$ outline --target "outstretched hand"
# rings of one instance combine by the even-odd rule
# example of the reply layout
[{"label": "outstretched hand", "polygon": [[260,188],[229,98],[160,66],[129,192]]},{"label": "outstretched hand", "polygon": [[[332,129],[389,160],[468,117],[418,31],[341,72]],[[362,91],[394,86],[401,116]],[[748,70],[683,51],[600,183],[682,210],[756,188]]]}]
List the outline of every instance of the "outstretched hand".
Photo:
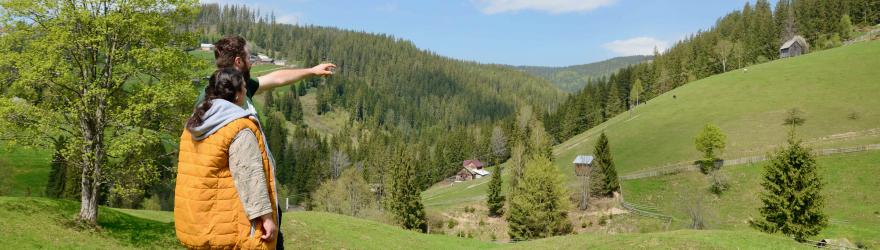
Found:
[{"label": "outstretched hand", "polygon": [[311,74],[312,73],[317,76],[325,76],[332,75],[333,71],[336,67],[336,65],[331,63],[325,63],[317,65],[311,68],[310,67]]}]

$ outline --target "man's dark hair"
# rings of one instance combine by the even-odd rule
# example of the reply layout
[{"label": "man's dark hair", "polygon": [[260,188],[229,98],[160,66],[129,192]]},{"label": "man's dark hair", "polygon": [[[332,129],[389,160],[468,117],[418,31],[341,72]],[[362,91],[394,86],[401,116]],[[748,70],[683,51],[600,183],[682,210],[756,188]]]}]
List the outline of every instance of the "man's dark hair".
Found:
[{"label": "man's dark hair", "polygon": [[240,57],[244,60],[249,60],[249,55],[246,54],[245,45],[246,47],[246,40],[240,36],[236,35],[230,35],[222,38],[215,43],[214,54],[217,68],[233,67],[235,62],[235,57]]}]

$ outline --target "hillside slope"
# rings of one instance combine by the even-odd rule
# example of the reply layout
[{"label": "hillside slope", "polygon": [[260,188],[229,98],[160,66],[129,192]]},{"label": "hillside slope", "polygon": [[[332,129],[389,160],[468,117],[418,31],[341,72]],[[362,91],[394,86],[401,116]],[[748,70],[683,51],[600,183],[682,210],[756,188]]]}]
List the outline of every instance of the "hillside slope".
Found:
[{"label": "hillside slope", "polygon": [[[691,172],[621,182],[626,201],[654,208],[659,212],[675,217],[674,227],[685,228],[691,221],[682,203],[694,198],[694,194],[706,193],[704,208],[706,225],[712,229],[753,231],[746,222],[751,218],[758,218],[761,201],[756,195],[764,190],[760,185],[764,162],[723,168],[721,173],[730,185],[730,189],[720,196],[708,196],[708,188],[710,184],[706,176],[698,172]],[[851,242],[873,247],[880,246],[880,200],[880,196],[876,187],[880,186],[880,179],[875,177],[880,175],[880,150],[857,153],[820,157],[817,162],[824,184],[823,193],[826,205],[823,210],[829,217],[829,226],[813,239],[837,239],[846,238]]]},{"label": "hillside slope", "polygon": [[[880,41],[852,45],[749,67],[747,71],[740,70],[726,73],[690,83],[651,100],[635,109],[632,113],[624,113],[590,130],[554,147],[555,165],[576,185],[571,163],[578,154],[592,154],[595,140],[602,131],[608,134],[618,173],[622,175],[659,167],[669,163],[690,162],[699,158],[701,154],[694,148],[693,138],[705,124],[710,122],[719,126],[728,138],[727,149],[721,158],[729,159],[745,156],[764,155],[785,142],[786,129],[781,123],[790,108],[798,108],[805,113],[806,123],[799,128],[799,135],[813,148],[825,148],[880,143],[880,110],[874,107],[880,107],[880,70]],[[427,207],[443,209],[484,200],[488,179],[479,179],[450,186],[436,186],[422,193]]]},{"label": "hillside slope", "polygon": [[557,145],[554,149],[557,167],[571,173],[569,163],[579,154],[592,154],[595,140],[603,130],[608,135],[618,171],[621,175],[670,163],[687,162],[699,159],[700,154],[694,147],[693,139],[706,123],[718,125],[728,138],[727,147],[721,158],[730,159],[747,156],[761,156],[785,142],[786,128],[782,124],[788,110],[796,108],[803,112],[806,123],[798,129],[799,135],[812,147],[823,148],[880,143],[880,105],[880,45],[879,41],[857,44],[752,66],[746,69],[733,71],[690,83],[648,101],[631,112],[624,113],[600,125]]},{"label": "hillside slope", "polygon": [[651,60],[653,56],[636,55],[636,56],[617,57],[597,62],[586,64],[561,67],[521,66],[510,66],[516,69],[549,81],[562,90],[568,92],[576,92],[582,89],[589,79],[608,76],[622,68],[647,61]]}]

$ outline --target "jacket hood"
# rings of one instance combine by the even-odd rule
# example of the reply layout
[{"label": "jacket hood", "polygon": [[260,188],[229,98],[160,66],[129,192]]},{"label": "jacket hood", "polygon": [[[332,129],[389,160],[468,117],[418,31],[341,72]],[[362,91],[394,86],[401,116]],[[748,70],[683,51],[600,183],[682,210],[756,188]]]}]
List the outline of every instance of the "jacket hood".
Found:
[{"label": "jacket hood", "polygon": [[203,123],[197,127],[191,128],[187,128],[191,133],[194,140],[203,140],[219,130],[229,123],[240,118],[253,116],[252,114],[240,106],[223,99],[213,99],[211,101],[212,105],[203,116]]}]

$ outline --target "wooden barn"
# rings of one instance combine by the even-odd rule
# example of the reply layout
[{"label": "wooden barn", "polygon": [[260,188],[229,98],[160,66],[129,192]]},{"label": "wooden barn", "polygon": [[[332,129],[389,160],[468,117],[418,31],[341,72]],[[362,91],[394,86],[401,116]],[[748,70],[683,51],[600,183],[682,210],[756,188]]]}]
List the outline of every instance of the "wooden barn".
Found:
[{"label": "wooden barn", "polygon": [[573,162],[573,163],[575,167],[575,172],[577,176],[585,176],[589,174],[592,166],[592,164],[594,157],[589,155],[578,155]]},{"label": "wooden barn", "polygon": [[784,58],[798,56],[807,53],[809,46],[807,42],[803,37],[799,36],[795,36],[787,41],[780,47],[779,52],[779,57]]},{"label": "wooden barn", "polygon": [[477,160],[465,160],[462,165],[462,169],[457,173],[455,177],[455,181],[464,181],[481,178],[490,174],[491,173],[483,169],[485,164]]},{"label": "wooden barn", "polygon": [[586,210],[588,206],[589,195],[590,191],[590,179],[593,161],[594,157],[590,155],[578,155],[573,162],[575,170],[575,174],[581,179],[581,200],[578,207],[582,210]]}]

